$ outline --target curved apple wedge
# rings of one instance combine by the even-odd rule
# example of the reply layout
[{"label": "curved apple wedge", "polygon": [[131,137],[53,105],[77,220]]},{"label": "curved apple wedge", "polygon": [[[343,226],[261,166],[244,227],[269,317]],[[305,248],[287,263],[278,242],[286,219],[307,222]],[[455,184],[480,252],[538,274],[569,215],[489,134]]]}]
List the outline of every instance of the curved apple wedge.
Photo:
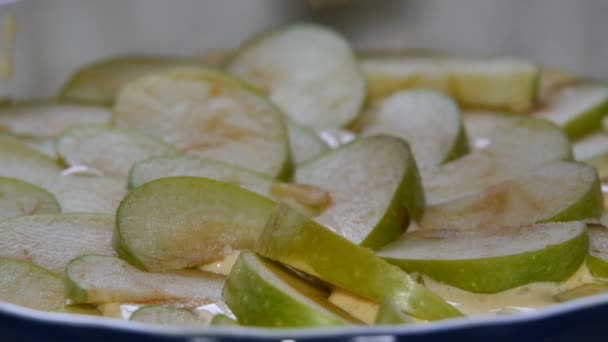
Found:
[{"label": "curved apple wedge", "polygon": [[70,167],[75,166],[84,166],[98,171],[105,175],[121,179],[126,178],[132,165],[136,162],[153,156],[172,155],[178,154],[177,150],[155,137],[145,135],[138,132],[119,128],[88,125],[83,125],[68,129],[57,139],[56,148],[58,155],[64,163]]},{"label": "curved apple wedge", "polygon": [[577,138],[582,136],[595,130],[601,126],[602,119],[608,112],[608,88],[604,85],[585,82],[564,85],[554,90],[545,100],[543,106],[532,113],[533,115],[550,120],[561,126],[571,138]]},{"label": "curved apple wedge", "polygon": [[0,302],[6,302],[31,308],[42,310],[49,310],[64,304],[66,300],[64,293],[64,286],[61,277],[52,273],[45,269],[30,262],[8,258],[0,257]]},{"label": "curved apple wedge", "polygon": [[126,85],[120,93],[115,103],[113,121],[116,126],[134,129],[147,134],[159,137],[182,152],[228,162],[260,172],[276,178],[286,178],[291,173],[291,162],[288,135],[283,113],[255,90],[250,88],[239,80],[218,71],[201,68],[180,68],[140,78]]},{"label": "curved apple wedge", "polygon": [[608,229],[602,226],[590,225],[589,230],[590,248],[586,263],[592,275],[598,278],[608,279]]},{"label": "curved apple wedge", "polygon": [[600,183],[596,170],[592,167],[583,163],[556,161],[543,164],[522,175],[487,188],[478,193],[440,204],[427,207],[419,225],[422,229],[456,229],[460,230],[507,227],[512,227],[543,222],[576,221],[590,219],[599,219],[603,210],[603,200]]},{"label": "curved apple wedge", "polygon": [[585,224],[581,222],[566,222],[541,224],[514,228],[503,228],[491,231],[483,230],[463,232],[455,231],[421,231],[408,235],[378,251],[379,256],[409,272],[419,272],[439,281],[473,292],[484,293],[495,293],[532,282],[551,281],[562,281],[575,272],[584,261],[587,254],[589,241]]},{"label": "curved apple wedge", "polygon": [[171,177],[154,180],[132,190],[122,202],[117,212],[114,245],[120,256],[139,267],[149,271],[163,271],[198,266],[221,259],[236,250],[252,249],[266,221],[276,204],[271,200],[233,185],[204,178],[188,177]]},{"label": "curved apple wedge", "polygon": [[452,200],[456,198],[477,193],[488,187],[509,179],[548,161],[572,159],[572,151],[569,139],[559,127],[545,120],[539,119],[522,119],[495,131],[487,147],[474,151],[463,157],[443,165],[438,169],[424,174],[423,181],[427,204],[432,205]]},{"label": "curved apple wedge", "polygon": [[462,316],[460,312],[438,296],[419,284],[406,273],[376,256],[371,250],[357,245],[313,221],[307,217],[284,205],[279,205],[270,217],[254,251],[268,258],[285,264],[341,288],[346,289],[358,295],[378,302],[387,297],[394,302],[400,309],[413,316],[423,319],[434,320]]},{"label": "curved apple wedge", "polygon": [[410,90],[397,92],[378,103],[371,111],[368,122],[364,126],[360,132],[364,135],[386,134],[403,139],[409,143],[419,168],[423,170],[436,167],[445,162],[468,153],[469,147],[459,108],[450,98],[436,92],[425,90]]},{"label": "curved apple wedge", "polygon": [[60,274],[64,272],[65,266],[70,260],[82,254],[93,253],[105,255],[115,255],[111,243],[114,226],[114,219],[111,215],[93,214],[48,214],[17,217],[0,222],[0,256],[31,261],[55,273]]},{"label": "curved apple wedge", "polygon": [[0,177],[0,220],[13,217],[28,215],[57,213],[61,212],[61,207],[53,195],[41,188],[23,181],[17,179]]},{"label": "curved apple wedge", "polygon": [[375,322],[376,325],[398,325],[409,324],[414,323],[413,319],[407,316],[395,303],[388,299],[384,299],[380,304],[376,317]]},{"label": "curved apple wedge", "polygon": [[223,293],[224,300],[241,324],[246,325],[274,327],[340,326],[358,323],[355,319],[330,303],[327,299],[328,294],[272,261],[263,258],[251,252],[242,252],[226,281]]},{"label": "curved apple wedge", "polygon": [[380,135],[360,139],[324,154],[296,168],[295,181],[302,184],[312,184],[330,193],[331,203],[314,219],[356,244],[372,247],[378,247],[395,239],[406,229],[410,219],[418,219],[425,204],[416,163],[407,143],[398,138]]},{"label": "curved apple wedge", "polygon": [[116,257],[93,255],[84,255],[70,261],[66,267],[65,278],[65,287],[68,298],[77,303],[97,304],[118,302],[127,303],[180,303],[194,306],[206,304],[211,301],[218,301],[221,297],[221,292],[224,281],[224,277],[196,270],[185,270],[166,273],[147,273],[132,266],[128,263]]},{"label": "curved apple wedge", "polygon": [[336,32],[322,26],[313,24],[297,24],[260,34],[244,44],[234,55],[226,67],[229,72],[268,93],[269,99],[276,104],[297,123],[314,128],[340,127],[348,124],[356,118],[363,104],[365,96],[365,81],[354,55],[346,40]]},{"label": "curved apple wedge", "polygon": [[198,315],[198,314],[188,309],[171,306],[145,306],[133,312],[128,321],[132,321],[149,324],[171,326],[206,326],[210,324],[211,315],[207,316]]}]

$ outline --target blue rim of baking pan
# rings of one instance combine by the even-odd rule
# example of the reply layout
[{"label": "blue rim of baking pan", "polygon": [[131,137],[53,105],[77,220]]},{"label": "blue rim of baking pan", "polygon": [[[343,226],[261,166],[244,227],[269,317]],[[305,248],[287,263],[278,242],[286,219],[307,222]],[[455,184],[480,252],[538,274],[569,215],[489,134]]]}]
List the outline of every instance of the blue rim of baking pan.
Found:
[{"label": "blue rim of baking pan", "polygon": [[608,293],[555,305],[535,312],[500,316],[490,316],[461,318],[425,324],[394,326],[383,326],[335,328],[278,329],[243,327],[210,327],[190,328],[157,326],[131,322],[108,318],[43,312],[0,302],[0,341],[105,341],[186,341],[190,342],[213,341],[233,341],[244,340],[267,341],[293,340],[300,341],[383,341],[455,341],[508,341],[513,342],[536,341],[570,341],[583,338],[608,339]]}]

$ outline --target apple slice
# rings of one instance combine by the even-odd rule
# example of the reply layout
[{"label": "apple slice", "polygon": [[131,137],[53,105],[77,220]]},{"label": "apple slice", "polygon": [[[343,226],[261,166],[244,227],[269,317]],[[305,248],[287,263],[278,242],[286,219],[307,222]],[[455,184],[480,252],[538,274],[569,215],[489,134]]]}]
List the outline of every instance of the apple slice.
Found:
[{"label": "apple slice", "polygon": [[96,62],[85,66],[75,72],[63,87],[59,95],[59,99],[85,103],[91,103],[105,105],[112,105],[121,88],[133,80],[151,73],[160,72],[174,67],[193,66],[201,65],[198,62],[185,59],[144,56],[135,57],[131,56],[120,57]]},{"label": "apple slice", "polygon": [[227,276],[229,275],[240,254],[240,251],[236,251],[222,259],[197,267],[200,270],[217,274]]},{"label": "apple slice", "polygon": [[377,247],[396,239],[407,227],[410,219],[418,219],[424,206],[424,197],[416,164],[407,143],[398,138],[387,136],[374,136],[357,140],[298,166],[295,175],[295,182],[305,184],[312,184],[330,193],[331,201],[315,220],[355,243],[370,247]]},{"label": "apple slice", "polygon": [[46,179],[51,178],[60,174],[61,169],[55,161],[47,156],[35,150],[13,137],[0,135],[0,164],[3,166],[0,169],[0,177],[17,178],[33,184],[43,186],[42,181]]},{"label": "apple slice", "polygon": [[536,119],[523,119],[496,131],[487,147],[475,151],[463,157],[443,165],[439,169],[424,173],[423,183],[425,190],[427,205],[435,205],[468,195],[475,194],[486,188],[514,177],[548,161],[557,160],[572,160],[572,152],[569,140],[560,128],[546,120]]},{"label": "apple slice", "polygon": [[334,288],[328,298],[329,302],[340,308],[352,316],[367,324],[374,324],[375,318],[378,312],[379,307],[378,303],[363,297],[357,295],[349,291],[339,288]]},{"label": "apple slice", "polygon": [[600,181],[604,182],[608,181],[608,153],[595,157],[591,159],[585,160],[585,164],[586,163],[596,168]]},{"label": "apple slice", "polygon": [[126,185],[121,181],[113,178],[98,176],[69,175],[49,177],[40,183],[42,187],[46,189],[56,197],[64,213],[75,212],[102,213],[114,215],[121,201],[127,193]]},{"label": "apple slice", "polygon": [[574,273],[584,261],[588,251],[589,241],[585,224],[581,222],[565,222],[540,224],[513,228],[502,228],[493,230],[461,231],[421,231],[406,235],[401,239],[379,250],[377,254],[389,262],[398,266],[407,272],[418,272],[441,282],[461,288],[465,290],[480,293],[495,293],[533,282],[552,281],[556,282],[564,280]]},{"label": "apple slice", "polygon": [[69,166],[85,166],[99,171],[104,175],[121,179],[126,178],[132,165],[136,162],[154,156],[174,155],[178,153],[175,149],[158,138],[142,134],[138,132],[119,128],[88,125],[83,125],[69,129],[57,139],[56,146],[58,156]]},{"label": "apple slice", "polygon": [[202,156],[235,164],[278,178],[286,178],[290,172],[291,164],[288,137],[283,114],[264,97],[238,80],[217,71],[200,68],[182,68],[143,77],[126,85],[118,96],[114,109],[114,123],[120,127],[135,129],[147,134],[158,136],[185,153]]},{"label": "apple slice", "polygon": [[66,304],[48,311],[56,313],[73,314],[85,315],[94,316],[101,316],[101,313],[95,306],[87,304]]},{"label": "apple slice", "polygon": [[470,144],[473,149],[479,149],[488,146],[496,130],[502,129],[525,117],[521,115],[504,112],[488,111],[464,111],[462,114],[462,119],[468,135]]},{"label": "apple slice", "polygon": [[111,120],[111,111],[107,108],[80,104],[53,102],[26,102],[22,103],[13,103],[0,105],[0,128],[18,136],[55,137],[61,134],[65,130],[70,127],[82,124],[90,124],[109,125]]},{"label": "apple slice", "polygon": [[561,292],[554,296],[554,299],[559,302],[563,302],[601,294],[608,293],[608,284],[588,283],[590,284],[584,284],[574,288]]},{"label": "apple slice", "polygon": [[116,255],[111,245],[112,234],[114,227],[114,220],[112,216],[96,214],[46,214],[17,217],[0,221],[0,256],[30,261],[47,269],[52,272],[59,274],[63,273],[66,265],[70,260],[82,254],[93,253],[107,255]]},{"label": "apple slice", "polygon": [[326,143],[319,137],[315,131],[306,127],[297,124],[290,119],[287,119],[287,126],[292,158],[296,164],[298,164],[311,159],[321,154],[329,149]]},{"label": "apple slice", "polygon": [[571,138],[578,138],[597,129],[600,126],[602,118],[608,113],[608,87],[603,85],[586,82],[581,82],[573,84],[567,84],[555,90],[546,100],[540,108],[533,111],[533,115],[550,120],[561,126]]},{"label": "apple slice", "polygon": [[285,205],[279,205],[268,220],[255,248],[256,252],[268,258],[278,261],[336,286],[350,291],[361,296],[378,302],[387,296],[397,304],[401,310],[421,319],[434,320],[462,316],[460,312],[418,283],[406,273],[376,256],[371,250],[353,243]]},{"label": "apple slice", "polygon": [[413,319],[404,314],[394,302],[388,299],[384,299],[380,304],[377,315],[375,321],[375,325],[398,325],[409,324],[414,323]]},{"label": "apple slice", "polygon": [[188,326],[192,327],[199,326],[205,326],[209,325],[212,315],[199,315],[189,309],[170,306],[153,306],[145,306],[137,310],[130,316],[129,321],[132,321],[149,324],[169,326]]},{"label": "apple slice", "polygon": [[61,208],[55,197],[43,189],[34,185],[12,178],[8,178],[0,177],[0,220],[17,216],[52,213],[57,213],[61,212]]},{"label": "apple slice", "polygon": [[224,281],[223,277],[195,270],[185,270],[159,274],[141,271],[122,260],[114,257],[95,255],[84,255],[70,261],[66,268],[65,287],[69,299],[76,303],[84,303],[95,304],[116,302],[141,303],[164,303],[187,304],[191,306],[203,305],[220,299]]},{"label": "apple slice", "polygon": [[1,257],[0,258],[0,302],[6,302],[35,309],[44,310],[49,310],[65,303],[64,286],[61,278],[45,269],[35,265],[31,262]]},{"label": "apple slice", "polygon": [[266,260],[251,252],[242,252],[227,280],[223,292],[224,300],[241,324],[254,326],[281,327],[338,326],[353,324],[357,321],[327,301],[328,294],[310,284],[283,268],[279,264]]},{"label": "apple slice", "polygon": [[608,154],[608,134],[603,132],[597,132],[583,137],[573,142],[573,149],[575,160],[586,161]]},{"label": "apple slice", "polygon": [[528,172],[517,177],[489,187],[478,193],[440,204],[428,206],[418,225],[424,229],[455,229],[459,230],[493,228],[524,225],[543,222],[556,222],[599,219],[603,210],[603,199],[600,184],[596,170],[592,167],[582,163],[558,161],[553,161],[538,166]]},{"label": "apple slice", "polygon": [[243,250],[252,248],[275,205],[271,200],[233,185],[203,178],[189,177],[173,177],[154,180],[132,190],[122,202],[117,212],[116,227],[114,238],[114,247],[122,257],[140,268],[151,271],[163,271],[198,266],[220,259],[236,250]]},{"label": "apple slice", "polygon": [[238,322],[235,320],[225,315],[221,314],[214,315],[210,323],[210,326],[223,326],[227,327],[234,326],[239,326]]},{"label": "apple slice", "polygon": [[608,229],[602,226],[594,225],[589,225],[589,235],[590,245],[589,254],[587,258],[586,263],[592,275],[599,278],[608,279]]},{"label": "apple slice", "polygon": [[529,61],[511,58],[467,59],[463,58],[377,55],[366,57],[361,61],[363,71],[367,78],[369,99],[374,102],[398,90],[413,88],[425,88],[441,91],[452,97],[464,107],[504,109],[518,111],[524,111],[531,107],[535,100],[538,75],[538,68]]},{"label": "apple slice", "polygon": [[246,42],[235,54],[226,67],[229,72],[259,88],[268,94],[269,99],[278,106],[297,123],[314,128],[339,127],[345,126],[355,120],[363,104],[365,96],[365,81],[355,57],[346,40],[337,33],[327,28],[313,24],[296,24],[260,34]]},{"label": "apple slice", "polygon": [[57,154],[55,148],[55,138],[49,137],[32,136],[18,135],[11,135],[20,141],[24,143],[31,148],[47,156],[52,159],[57,160]]},{"label": "apple slice", "polygon": [[401,138],[409,143],[416,160],[418,167],[422,170],[431,169],[447,161],[468,153],[469,149],[466,135],[458,106],[449,98],[436,92],[425,90],[410,90],[396,92],[379,102],[372,111],[368,123],[364,125],[361,133],[366,136],[378,134],[385,134]]}]

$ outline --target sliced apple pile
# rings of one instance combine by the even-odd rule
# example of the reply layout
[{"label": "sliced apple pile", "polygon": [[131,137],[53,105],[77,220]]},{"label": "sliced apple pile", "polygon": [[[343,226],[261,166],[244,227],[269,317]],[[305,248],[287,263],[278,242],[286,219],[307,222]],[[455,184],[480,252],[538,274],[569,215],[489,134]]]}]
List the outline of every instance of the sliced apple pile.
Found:
[{"label": "sliced apple pile", "polygon": [[371,251],[353,243],[285,205],[279,205],[268,220],[255,248],[256,252],[265,257],[288,265],[336,286],[372,300],[379,301],[387,297],[395,302],[401,310],[420,319],[433,320],[461,316],[460,312],[418,283],[406,273],[382,260]]},{"label": "sliced apple pile", "polygon": [[87,303],[94,304],[114,302],[149,303],[180,303],[193,306],[202,305],[221,298],[221,292],[224,281],[222,277],[196,270],[185,270],[166,273],[148,273],[140,270],[120,259],[111,256],[89,255],[83,255],[71,261],[66,267],[65,275],[66,279],[66,292],[69,299],[76,303]]},{"label": "sliced apple pile", "polygon": [[572,158],[572,149],[568,138],[559,127],[545,120],[535,119],[523,119],[496,131],[492,136],[488,146],[474,151],[463,157],[445,164],[436,170],[425,173],[423,180],[427,204],[434,205],[446,202],[461,197],[474,194],[490,186],[503,182],[546,162],[554,160],[568,160]]},{"label": "sliced apple pile", "polygon": [[397,92],[384,99],[369,114],[369,119],[360,132],[365,135],[385,134],[401,138],[409,142],[419,168],[423,170],[435,167],[445,162],[467,153],[469,149],[466,135],[458,107],[450,98],[435,92],[424,90],[410,90]]},{"label": "sliced apple pile", "polygon": [[0,301],[5,302],[41,310],[49,310],[59,306],[65,303],[66,299],[64,292],[64,286],[61,277],[49,271],[30,262],[10,258],[0,257]]},{"label": "sliced apple pile", "polygon": [[12,217],[18,216],[40,214],[59,213],[61,208],[55,197],[45,190],[34,185],[12,178],[8,178],[0,177],[0,220]]},{"label": "sliced apple pile", "polygon": [[149,182],[131,191],[122,202],[117,212],[116,229],[114,237],[114,245],[120,256],[143,269],[151,271],[162,271],[197,266],[222,258],[235,250],[251,249],[262,230],[265,222],[276,204],[271,200],[233,185],[203,178],[189,177],[170,177]]},{"label": "sliced apple pile", "polygon": [[246,86],[240,81],[217,71],[200,68],[181,68],[140,78],[126,85],[118,95],[114,109],[113,121],[116,126],[134,129],[147,134],[158,136],[184,153],[212,158],[232,163],[279,178],[286,178],[290,172],[291,163],[287,129],[281,112],[258,93]]},{"label": "sliced apple pile", "polygon": [[399,90],[413,88],[425,88],[441,91],[452,97],[464,107],[504,109],[518,111],[528,110],[534,103],[537,90],[538,68],[529,61],[511,58],[469,59],[444,57],[398,56],[385,55],[380,56],[376,55],[363,58],[361,64],[368,83],[368,97],[374,102]]},{"label": "sliced apple pile", "polygon": [[408,272],[418,272],[440,281],[469,291],[485,293],[494,293],[532,282],[551,281],[561,281],[574,273],[585,259],[589,245],[585,224],[577,222],[550,223],[514,228],[501,228],[493,231],[483,230],[463,232],[453,231],[422,231],[405,235],[402,239],[384,247],[378,251],[378,255]]},{"label": "sliced apple pile", "polygon": [[186,308],[181,308],[170,306],[156,306],[152,305],[143,307],[137,310],[130,316],[129,320],[132,321],[149,324],[175,326],[204,326],[209,325],[212,316],[202,316]]},{"label": "sliced apple pile", "polygon": [[111,244],[114,225],[113,216],[97,214],[48,214],[46,215],[35,215],[12,218],[0,222],[0,256],[30,261],[57,274],[62,274],[68,262],[79,255],[92,253],[111,256],[116,255]]},{"label": "sliced apple pile", "polygon": [[126,178],[132,165],[136,162],[153,156],[174,155],[178,153],[174,148],[155,137],[145,135],[137,132],[124,129],[88,125],[70,128],[59,137],[56,144],[57,152],[62,161],[69,166],[84,166],[98,171],[104,175],[121,179]]},{"label": "sliced apple pile", "polygon": [[63,87],[59,95],[60,99],[65,100],[83,103],[90,103],[104,105],[111,105],[122,88],[128,83],[147,74],[159,72],[177,67],[196,66],[201,64],[192,60],[173,58],[168,58],[145,56],[139,57],[122,57],[105,60],[88,65],[76,71]]},{"label": "sliced apple pile", "polygon": [[538,166],[519,176],[489,187],[475,194],[462,197],[440,204],[428,206],[419,224],[423,229],[457,229],[462,230],[519,226],[542,222],[599,219],[603,211],[603,199],[597,172],[593,167],[581,163],[560,161],[553,161]]},{"label": "sliced apple pile", "polygon": [[570,138],[578,138],[597,129],[601,124],[602,119],[608,112],[608,87],[604,85],[585,82],[578,82],[580,83],[567,84],[554,90],[541,106],[532,113],[535,116],[551,120],[562,127]]},{"label": "sliced apple pile", "polygon": [[234,54],[226,69],[231,73],[260,89],[289,116],[297,123],[314,128],[341,127],[354,121],[362,107],[365,96],[365,81],[354,55],[345,39],[335,32],[321,26],[310,24],[297,24],[258,35],[247,42]]},{"label": "sliced apple pile", "polygon": [[387,136],[374,136],[352,142],[297,167],[294,179],[298,183],[315,185],[329,192],[332,202],[314,219],[352,242],[372,247],[380,246],[396,238],[406,229],[410,219],[419,219],[424,203],[424,195],[421,188],[417,166],[408,146],[403,140]]},{"label": "sliced apple pile", "polygon": [[275,263],[250,252],[242,252],[226,282],[223,294],[226,303],[241,323],[246,325],[280,327],[335,326],[354,324],[356,320],[327,301],[328,294],[308,283]]}]

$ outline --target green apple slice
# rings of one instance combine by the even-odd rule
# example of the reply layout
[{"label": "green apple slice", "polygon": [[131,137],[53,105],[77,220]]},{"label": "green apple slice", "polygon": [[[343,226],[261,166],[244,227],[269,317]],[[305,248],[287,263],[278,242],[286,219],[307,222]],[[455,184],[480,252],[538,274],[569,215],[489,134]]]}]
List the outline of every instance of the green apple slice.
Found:
[{"label": "green apple slice", "polygon": [[27,102],[25,103],[15,103],[0,105],[0,128],[18,136],[55,137],[61,134],[65,130],[70,127],[82,124],[92,124],[109,125],[111,120],[111,110],[103,107],[69,103],[51,102]]},{"label": "green apple slice", "polygon": [[47,156],[35,150],[13,137],[0,135],[0,163],[2,166],[0,169],[0,177],[17,178],[36,185],[45,186],[41,183],[46,179],[51,178],[60,174],[61,169],[55,161]]},{"label": "green apple slice", "polygon": [[223,326],[227,327],[232,326],[239,326],[238,322],[235,320],[225,315],[221,314],[214,315],[210,323],[210,326]]},{"label": "green apple slice", "polygon": [[423,286],[417,283],[414,279],[397,267],[386,262],[375,255],[371,250],[357,245],[284,205],[279,205],[270,217],[255,247],[255,251],[268,258],[278,261],[336,286],[350,291],[361,296],[378,302],[387,296],[397,304],[400,309],[413,316],[421,319],[434,320],[462,316],[460,312]]},{"label": "green apple slice", "polygon": [[554,299],[559,302],[563,302],[601,294],[608,292],[608,284],[588,283],[590,284],[584,284],[574,288],[561,292],[554,296]]},{"label": "green apple slice", "polygon": [[597,132],[583,137],[573,142],[573,151],[575,159],[583,161],[586,161],[608,154],[608,134],[603,132]]},{"label": "green apple slice", "polygon": [[343,127],[355,120],[362,106],[365,96],[365,80],[353,53],[344,37],[325,27],[313,24],[296,24],[260,34],[247,42],[237,51],[226,68],[229,72],[259,88],[288,115],[299,124],[319,129],[329,127]]},{"label": "green apple slice", "polygon": [[93,304],[117,302],[128,303],[176,303],[187,304],[191,306],[203,305],[220,299],[224,281],[223,277],[195,270],[185,270],[168,273],[148,273],[140,270],[120,259],[108,256],[92,255],[84,255],[70,261],[66,267],[65,278],[66,293],[73,302]]},{"label": "green apple slice", "polygon": [[106,255],[116,255],[111,245],[114,220],[112,216],[96,214],[47,214],[39,215],[24,216],[3,220],[0,224],[0,256],[30,261],[47,269],[52,272],[59,274],[63,273],[66,264],[72,259],[82,254],[91,253]]},{"label": "green apple slice", "polygon": [[130,168],[135,162],[155,156],[174,155],[178,153],[175,149],[158,138],[142,134],[138,132],[124,129],[90,125],[85,125],[71,128],[58,138],[56,145],[58,156],[69,166],[77,166],[82,165],[99,171],[104,175],[122,179],[128,176]]},{"label": "green apple slice", "polygon": [[339,288],[334,288],[329,296],[328,301],[358,319],[367,324],[374,324],[375,318],[377,315],[379,306],[376,302],[357,295],[349,291]]},{"label": "green apple slice", "polygon": [[126,85],[118,96],[114,109],[115,113],[113,120],[117,126],[138,130],[144,133],[159,136],[182,152],[228,162],[279,178],[284,178],[289,175],[291,166],[288,136],[283,114],[267,100],[254,90],[249,88],[240,81],[217,71],[200,68],[182,68],[143,77]]},{"label": "green apple slice", "polygon": [[169,326],[207,326],[210,322],[211,316],[205,317],[197,315],[196,313],[188,309],[169,306],[145,306],[135,311],[130,317],[129,321],[151,324]]},{"label": "green apple slice", "polygon": [[377,315],[375,321],[375,325],[398,325],[409,324],[414,323],[413,319],[409,317],[392,301],[388,299],[384,299],[380,304]]},{"label": "green apple slice", "polygon": [[0,177],[0,220],[12,217],[18,216],[40,214],[57,213],[61,212],[61,208],[55,197],[43,189],[34,185],[12,178],[8,178]]},{"label": "green apple slice", "polygon": [[433,205],[449,201],[463,196],[475,194],[488,187],[502,182],[516,176],[548,161],[557,160],[572,160],[572,149],[568,138],[560,128],[546,120],[538,119],[523,119],[495,131],[488,146],[474,151],[463,157],[445,164],[438,169],[425,173],[423,180],[427,204]]},{"label": "green apple slice", "polygon": [[410,219],[418,219],[425,204],[416,163],[406,142],[398,138],[387,136],[375,136],[361,139],[324,154],[297,167],[294,180],[298,183],[315,185],[330,193],[331,201],[315,220],[353,242],[364,246],[377,247],[392,241],[406,229]]},{"label": "green apple slice", "polygon": [[175,67],[194,66],[200,65],[200,63],[185,59],[144,56],[135,57],[124,56],[96,62],[85,66],[75,72],[63,87],[59,95],[59,99],[85,103],[91,103],[103,105],[111,105],[119,92],[126,84],[140,77],[153,73],[164,71]]},{"label": "green apple slice", "polygon": [[73,174],[68,174],[60,176],[50,177],[41,182],[41,186],[54,195],[60,204],[63,212],[66,213],[73,212],[102,213],[114,215],[121,201],[127,193],[125,184],[121,181],[110,177],[94,176],[88,176]]},{"label": "green apple slice", "polygon": [[523,111],[531,107],[535,102],[538,73],[538,68],[528,61],[511,58],[474,59],[403,56],[375,56],[364,57],[361,63],[363,71],[367,79],[369,99],[374,102],[398,90],[414,88],[424,88],[437,90],[445,93],[467,108],[487,108]]},{"label": "green apple slice", "polygon": [[271,189],[273,184],[277,183],[276,179],[254,171],[241,167],[212,159],[193,156],[167,156],[163,157],[155,157],[140,161],[133,166],[130,172],[129,179],[129,187],[134,188],[138,187],[145,183],[162,178],[180,176],[203,177],[237,185],[266,197],[270,197]]},{"label": "green apple slice", "polygon": [[511,125],[517,121],[522,119],[525,116],[505,112],[487,111],[478,111],[465,111],[462,113],[462,117],[469,139],[472,149],[478,149],[483,148],[489,145],[492,138],[496,130],[502,129]]},{"label": "green apple slice", "polygon": [[550,120],[561,126],[571,138],[578,138],[597,129],[601,124],[601,120],[608,112],[608,87],[600,84],[586,83],[583,82],[574,84],[567,84],[555,90],[545,101],[541,107],[533,112],[533,115]]},{"label": "green apple slice", "polygon": [[32,136],[16,135],[12,136],[24,143],[33,149],[47,156],[52,159],[57,160],[57,154],[55,148],[55,138],[50,137]]},{"label": "green apple slice", "polygon": [[62,279],[58,276],[41,267],[35,265],[31,262],[1,257],[0,258],[0,302],[6,302],[35,309],[44,310],[49,310],[65,303],[64,287]]},{"label": "green apple slice", "polygon": [[597,278],[608,279],[608,229],[602,226],[594,225],[589,225],[589,237],[590,243],[589,254],[586,263],[592,275]]},{"label": "green apple slice", "polygon": [[447,161],[468,153],[469,149],[466,135],[458,106],[449,98],[437,92],[425,90],[397,91],[377,104],[361,133],[366,136],[378,134],[385,134],[401,138],[408,142],[416,159],[418,167],[422,170],[431,169]]},{"label": "green apple slice", "polygon": [[599,219],[603,210],[603,200],[600,183],[596,170],[592,167],[583,163],[559,161],[553,161],[538,166],[526,173],[517,177],[487,188],[478,193],[427,207],[418,225],[425,229],[455,229],[462,230],[518,226],[543,222],[556,222]]},{"label": "green apple slice", "polygon": [[68,314],[74,314],[94,316],[101,316],[101,313],[95,306],[87,304],[66,304],[48,311],[52,312]]},{"label": "green apple slice", "polygon": [[224,300],[241,324],[254,326],[281,327],[339,326],[352,324],[357,321],[327,301],[327,294],[276,264],[250,252],[242,252],[227,280],[223,292]]},{"label": "green apple slice", "polygon": [[562,223],[550,223],[512,228],[502,228],[494,230],[481,230],[464,232],[454,231],[421,231],[408,235],[378,251],[379,256],[409,272],[419,272],[441,282],[473,292],[482,293],[495,293],[532,282],[551,281],[557,282],[564,280],[574,273],[584,261],[587,254],[589,243],[586,227],[583,222],[566,222]]},{"label": "green apple slice", "polygon": [[311,159],[325,152],[329,149],[326,143],[319,137],[315,131],[306,127],[297,124],[290,119],[287,119],[287,126],[292,158],[296,164],[298,164]]},{"label": "green apple slice", "polygon": [[119,255],[140,268],[151,271],[163,271],[198,266],[220,259],[236,250],[252,249],[265,223],[276,203],[271,200],[233,185],[204,178],[188,177],[173,177],[154,180],[132,190],[122,202],[117,212],[116,227],[114,238],[114,245]]}]

